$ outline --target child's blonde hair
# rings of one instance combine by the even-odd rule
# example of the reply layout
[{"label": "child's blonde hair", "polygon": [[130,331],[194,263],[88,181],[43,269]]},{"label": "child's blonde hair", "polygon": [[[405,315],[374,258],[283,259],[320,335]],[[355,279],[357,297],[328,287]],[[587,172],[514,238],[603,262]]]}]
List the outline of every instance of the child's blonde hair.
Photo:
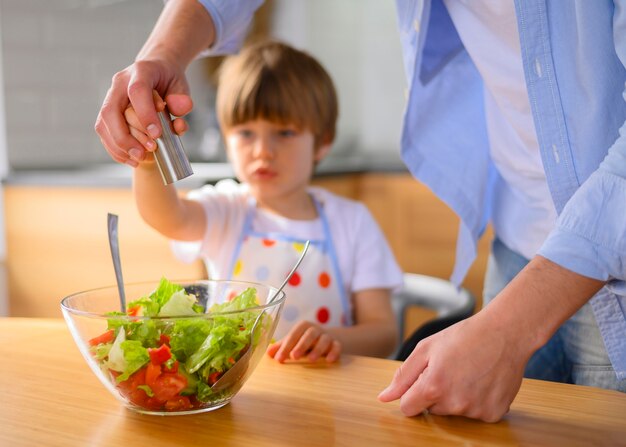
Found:
[{"label": "child's blonde hair", "polygon": [[256,119],[265,119],[269,121],[294,125],[303,130],[309,130],[314,135],[316,147],[332,143],[335,137],[338,108],[338,101],[333,83],[329,75],[316,59],[304,52],[277,41],[266,41],[251,45],[241,50],[239,54],[227,57],[220,71],[217,98],[217,116],[223,130]]}]

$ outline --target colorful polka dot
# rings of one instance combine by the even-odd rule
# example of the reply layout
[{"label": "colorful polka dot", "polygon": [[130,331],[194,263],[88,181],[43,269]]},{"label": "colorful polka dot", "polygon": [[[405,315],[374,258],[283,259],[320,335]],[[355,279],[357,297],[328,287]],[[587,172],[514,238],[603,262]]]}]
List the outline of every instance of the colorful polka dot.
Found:
[{"label": "colorful polka dot", "polygon": [[295,242],[291,244],[295,250],[295,251],[299,252],[299,253],[303,251],[305,243]]},{"label": "colorful polka dot", "polygon": [[228,295],[227,300],[230,301],[231,301],[238,295],[236,291],[235,290],[231,290]]},{"label": "colorful polka dot", "polygon": [[264,281],[268,279],[269,275],[269,268],[266,266],[262,266],[258,268],[257,269],[255,273],[256,279],[258,281]]},{"label": "colorful polka dot", "polygon": [[299,315],[299,311],[297,307],[295,306],[286,306],[283,311],[283,313],[282,318],[283,318],[287,321],[291,322],[295,321],[298,317]]},{"label": "colorful polka dot", "polygon": [[328,322],[330,318],[330,313],[327,307],[322,307],[318,309],[316,317],[317,317],[318,322],[319,322],[323,324]]},{"label": "colorful polka dot", "polygon": [[301,278],[298,272],[294,272],[294,273],[291,277],[288,282],[288,284],[294,287],[298,286],[301,282]]},{"label": "colorful polka dot", "polygon": [[275,240],[267,239],[263,239],[262,242],[263,245],[267,247],[269,247],[273,246],[276,242]]},{"label": "colorful polka dot", "polygon": [[233,276],[237,276],[241,273],[243,266],[243,264],[241,260],[237,260],[234,266],[233,271]]},{"label": "colorful polka dot", "polygon": [[318,276],[318,281],[319,285],[323,288],[327,288],[330,285],[331,279],[327,272],[323,272]]}]

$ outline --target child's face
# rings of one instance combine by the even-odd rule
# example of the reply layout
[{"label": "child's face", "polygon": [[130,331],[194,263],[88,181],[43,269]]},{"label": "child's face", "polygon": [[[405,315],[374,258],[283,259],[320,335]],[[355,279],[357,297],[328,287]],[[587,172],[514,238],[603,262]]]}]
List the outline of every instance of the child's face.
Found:
[{"label": "child's face", "polygon": [[314,145],[314,136],[310,131],[302,130],[292,125],[281,124],[259,119],[234,126],[224,131],[224,135],[228,152],[238,178],[242,181],[249,184],[253,195],[258,198],[273,198],[306,192],[306,188],[311,178],[315,162],[320,161],[329,150],[329,146],[323,146],[316,149]]}]

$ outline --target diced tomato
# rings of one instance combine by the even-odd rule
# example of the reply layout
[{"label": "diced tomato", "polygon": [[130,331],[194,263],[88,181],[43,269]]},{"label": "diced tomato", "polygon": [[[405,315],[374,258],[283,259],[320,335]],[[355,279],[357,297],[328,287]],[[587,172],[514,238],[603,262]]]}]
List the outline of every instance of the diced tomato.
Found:
[{"label": "diced tomato", "polygon": [[145,378],[146,384],[152,388],[156,382],[156,379],[160,376],[161,372],[161,366],[151,362],[146,366]]},{"label": "diced tomato", "polygon": [[159,344],[162,345],[164,344],[170,346],[170,337],[165,334],[161,334],[159,338]]},{"label": "diced tomato", "polygon": [[234,364],[235,363],[235,359],[233,357],[229,357],[228,360],[228,361],[230,364]]},{"label": "diced tomato", "polygon": [[165,404],[165,409],[170,411],[187,410],[193,408],[192,404],[190,400],[187,396],[179,396],[169,400]]},{"label": "diced tomato", "polygon": [[209,385],[214,385],[222,374],[221,372],[214,372],[210,374],[208,380]]},{"label": "diced tomato", "polygon": [[177,396],[181,391],[187,387],[188,382],[186,378],[180,374],[166,373],[162,373],[156,380],[153,386],[151,386],[155,397],[161,400],[170,400]]},{"label": "diced tomato", "polygon": [[112,329],[107,331],[102,334],[91,339],[88,342],[90,346],[96,346],[100,344],[112,342],[115,338],[114,330]]},{"label": "diced tomato", "polygon": [[172,356],[169,346],[163,343],[159,348],[149,348],[148,353],[150,357],[150,362],[157,365],[161,365],[171,358]]},{"label": "diced tomato", "polygon": [[[136,390],[138,386],[146,384],[146,367],[144,367],[132,374],[128,379],[118,383],[117,385],[118,389],[127,393]],[[121,374],[111,370],[112,375],[115,377],[119,376]]]},{"label": "diced tomato", "polygon": [[142,407],[146,407],[146,402],[149,398],[146,392],[142,389],[135,389],[125,394],[128,399],[134,404]]},{"label": "diced tomato", "polygon": [[146,400],[143,407],[151,410],[159,410],[163,409],[165,402],[155,397],[151,397]]},{"label": "diced tomato", "polygon": [[179,363],[178,361],[174,361],[170,367],[168,367],[168,362],[162,364],[162,368],[163,372],[168,373],[177,373],[178,371]]},{"label": "diced tomato", "polygon": [[132,316],[137,316],[141,306],[137,305],[138,306],[134,306],[127,309],[127,315]]},{"label": "diced tomato", "polygon": [[[164,408],[169,411],[191,409],[193,405],[188,397],[184,396],[180,396],[180,392],[186,388],[188,384],[187,378],[178,372],[178,361],[174,362],[171,368],[168,369],[164,364],[156,364],[151,361],[145,366],[130,376],[127,380],[117,383],[117,387],[120,393],[127,398],[134,404],[147,409],[159,410]],[[148,385],[154,394],[151,398],[144,390],[138,387],[142,385]],[[114,371],[110,371],[113,377],[118,377],[121,373]]]}]

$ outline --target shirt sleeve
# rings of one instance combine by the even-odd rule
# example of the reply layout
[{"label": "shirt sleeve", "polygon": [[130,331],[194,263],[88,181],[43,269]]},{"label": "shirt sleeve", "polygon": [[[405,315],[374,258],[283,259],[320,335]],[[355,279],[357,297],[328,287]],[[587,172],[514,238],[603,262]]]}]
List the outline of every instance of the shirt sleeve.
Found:
[{"label": "shirt sleeve", "polygon": [[[582,185],[567,203],[559,217],[555,229],[551,233],[540,250],[541,255],[566,268],[582,275],[609,282],[609,287],[623,288],[626,277],[626,123],[620,127],[618,138],[610,148],[607,155],[598,168]],[[613,32],[616,52],[622,63],[626,66],[626,12],[616,9]],[[626,90],[622,97],[626,102]]]},{"label": "shirt sleeve", "polygon": [[199,54],[199,57],[235,53],[241,46],[253,17],[256,10],[263,4],[263,0],[197,0],[201,3],[211,16],[215,27],[216,36],[214,44],[209,48]]},{"label": "shirt sleeve", "polygon": [[245,200],[242,188],[232,180],[223,180],[214,185],[206,185],[199,189],[190,191],[187,195],[188,199],[198,201],[203,207],[207,220],[207,226],[202,240],[188,242],[184,241],[171,241],[171,247],[175,256],[181,261],[190,263],[199,258],[207,258],[216,260],[221,265],[220,261],[224,254],[232,252],[233,241],[239,233],[245,213]]}]

